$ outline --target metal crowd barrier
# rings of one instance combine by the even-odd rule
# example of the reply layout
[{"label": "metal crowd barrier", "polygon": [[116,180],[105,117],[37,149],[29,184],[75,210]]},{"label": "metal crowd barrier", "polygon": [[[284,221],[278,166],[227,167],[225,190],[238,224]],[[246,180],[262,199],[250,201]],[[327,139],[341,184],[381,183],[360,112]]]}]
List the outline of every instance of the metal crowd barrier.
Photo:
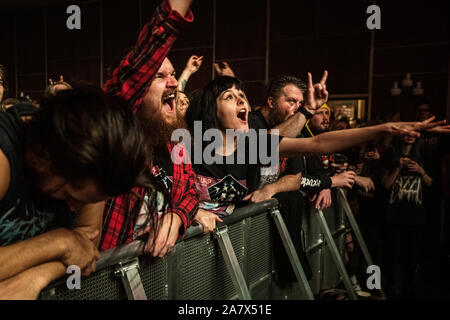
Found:
[{"label": "metal crowd barrier", "polygon": [[203,235],[201,226],[193,226],[188,229],[182,241],[177,243],[172,253],[164,258],[153,258],[143,254],[144,242],[135,241],[127,245],[102,252],[101,257],[97,263],[97,272],[81,280],[81,289],[68,289],[65,278],[51,284],[41,292],[40,299],[71,299],[75,300],[86,299],[92,300],[121,299],[150,299],[154,300],[177,299],[181,300],[198,299],[279,299],[274,283],[273,242],[271,232],[270,219],[274,219],[303,293],[304,299],[313,299],[313,295],[298,257],[278,208],[278,202],[276,198],[237,209],[219,225],[212,234]]},{"label": "metal crowd barrier", "polygon": [[[183,240],[177,243],[172,253],[163,258],[153,258],[143,253],[144,243],[140,241],[135,241],[127,245],[102,252],[101,257],[97,263],[97,272],[81,280],[81,289],[68,289],[65,277],[51,284],[41,292],[40,299],[95,300],[143,299],[160,300],[191,300],[212,299],[217,300],[240,299],[282,299],[285,295],[275,281],[272,230],[274,224],[279,233],[296,276],[299,295],[302,299],[312,299],[325,289],[334,288],[343,280],[351,299],[356,299],[356,295],[351,284],[342,261],[345,239],[346,219],[348,217],[366,258],[371,259],[342,190],[332,190],[333,205],[323,211],[318,211],[309,205],[298,210],[304,210],[303,230],[305,231],[306,250],[313,274],[312,280],[308,281],[278,208],[278,201],[273,199],[236,209],[231,216],[225,218],[223,223],[219,223],[214,233],[203,235],[201,226],[192,226],[187,230]],[[272,218],[275,224],[269,223]]]}]

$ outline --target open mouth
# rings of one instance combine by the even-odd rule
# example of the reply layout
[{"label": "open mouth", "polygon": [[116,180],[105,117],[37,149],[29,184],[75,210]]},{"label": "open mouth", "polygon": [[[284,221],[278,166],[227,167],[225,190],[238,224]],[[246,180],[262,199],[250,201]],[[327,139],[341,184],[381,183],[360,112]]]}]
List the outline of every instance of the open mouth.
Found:
[{"label": "open mouth", "polygon": [[247,121],[247,110],[245,108],[241,108],[243,109],[240,109],[237,115],[238,118],[242,121],[246,123]]},{"label": "open mouth", "polygon": [[163,106],[168,113],[174,113],[175,111],[175,93],[171,93],[163,97],[162,102],[163,102]]}]

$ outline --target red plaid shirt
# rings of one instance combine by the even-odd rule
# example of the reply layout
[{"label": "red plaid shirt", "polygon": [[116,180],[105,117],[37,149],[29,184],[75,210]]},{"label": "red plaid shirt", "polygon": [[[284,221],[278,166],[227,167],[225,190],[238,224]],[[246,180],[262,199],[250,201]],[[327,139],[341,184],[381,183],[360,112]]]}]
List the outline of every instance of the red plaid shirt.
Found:
[{"label": "red plaid shirt", "polygon": [[[149,23],[145,25],[138,38],[137,44],[126,56],[114,70],[112,77],[104,84],[104,90],[124,99],[135,113],[140,107],[153,78],[172,46],[178,33],[194,19],[190,10],[184,18],[177,12],[172,10],[168,1],[164,0],[156,10]],[[143,201],[132,195],[128,194],[119,196],[107,201],[104,214],[103,230],[100,249],[104,250],[133,241],[133,229]],[[182,235],[188,226],[189,227],[198,208],[198,197],[194,185],[196,177],[191,164],[183,163],[178,165],[173,163],[173,184],[171,192],[171,199],[172,211],[181,218],[183,225]],[[132,191],[143,197],[147,190],[135,187]],[[186,152],[181,156],[186,157]],[[171,149],[169,144],[169,153]]]}]

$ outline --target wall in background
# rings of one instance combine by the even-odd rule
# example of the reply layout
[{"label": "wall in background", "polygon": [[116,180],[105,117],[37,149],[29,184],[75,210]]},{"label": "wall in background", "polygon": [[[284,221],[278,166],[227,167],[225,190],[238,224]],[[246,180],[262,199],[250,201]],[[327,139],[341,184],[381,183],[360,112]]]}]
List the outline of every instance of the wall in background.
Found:
[{"label": "wall in background", "polygon": [[[187,92],[198,88],[213,78],[213,62],[227,61],[245,83],[251,105],[262,105],[265,100],[265,86],[272,77],[281,74],[293,74],[305,79],[307,72],[312,72],[314,80],[319,80],[325,68],[329,71],[328,88],[334,98],[356,97],[368,99],[373,119],[394,109],[400,110],[406,119],[416,98],[406,89],[400,97],[393,98],[389,92],[393,82],[402,80],[407,72],[411,72],[413,80],[422,82],[426,96],[434,106],[438,115],[450,117],[449,80],[449,6],[447,1],[433,0],[421,3],[406,1],[376,1],[381,9],[381,29],[373,33],[366,28],[367,8],[373,2],[369,0],[338,2],[329,0],[303,1],[281,0],[204,0],[193,3],[195,23],[178,38],[169,56],[179,74],[191,54],[204,55],[204,64],[198,73],[193,75],[187,87]],[[101,85],[108,78],[108,67],[118,60],[135,41],[143,24],[149,19],[160,0],[104,1],[79,2],[82,13],[82,30],[66,29],[67,4],[18,8],[13,11],[4,11],[0,23],[0,63],[7,67],[10,86],[10,96],[16,96],[22,91],[36,99],[43,91],[49,78],[58,78],[61,73],[68,82],[83,81]]]}]

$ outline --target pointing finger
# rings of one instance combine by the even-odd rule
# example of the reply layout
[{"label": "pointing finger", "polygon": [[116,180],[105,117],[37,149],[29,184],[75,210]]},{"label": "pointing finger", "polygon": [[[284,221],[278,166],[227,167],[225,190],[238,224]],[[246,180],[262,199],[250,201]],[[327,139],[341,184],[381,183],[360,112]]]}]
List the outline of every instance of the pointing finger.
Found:
[{"label": "pointing finger", "polygon": [[325,69],[322,79],[320,80],[320,84],[324,85],[327,79],[328,75],[328,71],[326,70]]},{"label": "pointing finger", "polygon": [[308,89],[311,90],[313,89],[313,85],[311,72],[310,74],[308,71]]}]

